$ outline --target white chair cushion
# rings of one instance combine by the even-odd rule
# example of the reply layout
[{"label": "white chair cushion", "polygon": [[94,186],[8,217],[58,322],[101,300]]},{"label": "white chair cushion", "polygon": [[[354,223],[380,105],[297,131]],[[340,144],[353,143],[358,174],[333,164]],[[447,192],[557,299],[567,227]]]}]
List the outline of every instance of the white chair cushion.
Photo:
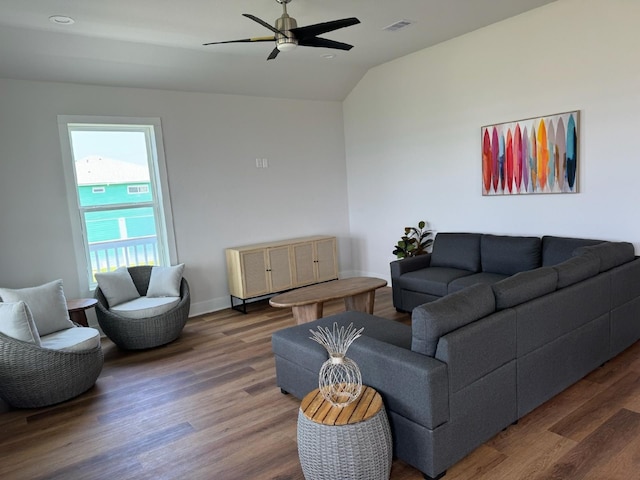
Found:
[{"label": "white chair cushion", "polygon": [[156,266],[152,267],[149,284],[146,296],[149,297],[180,297],[180,286],[185,264],[178,264],[180,265],[166,267]]},{"label": "white chair cushion", "polygon": [[0,303],[0,332],[10,337],[27,342],[35,344],[39,346],[41,345],[39,334],[30,310],[24,301],[20,301],[13,303]]},{"label": "white chair cushion", "polygon": [[106,298],[110,308],[120,304],[141,297],[128,271],[127,267],[123,266],[111,272],[96,273],[95,277],[102,292]]},{"label": "white chair cushion", "polygon": [[41,337],[41,346],[44,348],[72,352],[77,352],[90,351],[100,344],[100,332],[96,329],[88,327],[74,327],[52,333]]},{"label": "white chair cushion", "polygon": [[63,290],[63,285],[62,280],[56,280],[39,286],[20,289],[15,289],[0,288],[0,296],[4,302],[15,302],[24,301],[28,306],[31,312],[40,337],[57,331],[69,328],[74,326],[69,317],[66,301]]},{"label": "white chair cushion", "polygon": [[124,317],[132,319],[140,319],[153,317],[164,314],[176,306],[180,301],[180,297],[156,297],[150,298],[144,296],[116,306],[110,309],[110,311]]}]

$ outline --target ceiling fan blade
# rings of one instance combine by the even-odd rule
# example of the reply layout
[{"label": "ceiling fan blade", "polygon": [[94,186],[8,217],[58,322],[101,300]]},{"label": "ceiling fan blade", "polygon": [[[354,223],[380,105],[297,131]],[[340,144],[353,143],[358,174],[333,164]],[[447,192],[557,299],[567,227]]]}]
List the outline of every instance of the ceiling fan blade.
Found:
[{"label": "ceiling fan blade", "polygon": [[298,40],[316,36],[342,28],[358,24],[360,21],[354,17],[342,19],[300,27],[290,29]]},{"label": "ceiling fan blade", "polygon": [[277,34],[280,34],[286,37],[286,35],[282,32],[263,20],[251,14],[241,14],[244,16],[254,21],[267,28],[273,32]]},{"label": "ceiling fan blade", "polygon": [[276,58],[279,53],[280,52],[278,48],[276,47],[270,54],[267,59],[267,60],[271,60]]},{"label": "ceiling fan blade", "polygon": [[270,36],[268,37],[256,37],[244,39],[234,40],[228,41],[212,42],[203,44],[203,46],[219,44],[237,43],[254,42],[262,42],[273,41],[275,40],[275,36]]},{"label": "ceiling fan blade", "polygon": [[298,44],[302,46],[317,47],[321,47],[334,49],[345,50],[350,50],[354,46],[349,44],[348,44],[327,39],[316,37],[312,37],[301,40],[298,40]]}]

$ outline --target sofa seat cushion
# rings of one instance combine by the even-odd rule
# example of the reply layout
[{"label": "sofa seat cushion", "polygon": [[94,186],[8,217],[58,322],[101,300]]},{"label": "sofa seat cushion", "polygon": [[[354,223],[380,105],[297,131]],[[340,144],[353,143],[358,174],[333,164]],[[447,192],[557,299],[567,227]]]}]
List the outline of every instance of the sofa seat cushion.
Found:
[{"label": "sofa seat cushion", "polygon": [[180,297],[149,297],[143,296],[118,305],[109,309],[110,311],[124,317],[132,319],[140,319],[153,317],[164,314],[176,306],[180,301]]},{"label": "sofa seat cushion", "polygon": [[574,251],[574,255],[592,254],[599,258],[600,262],[600,272],[604,272],[628,262],[632,261],[635,257],[635,250],[633,244],[626,242],[604,242],[596,245],[581,247]]},{"label": "sofa seat cushion", "polygon": [[41,345],[43,348],[73,352],[78,352],[91,351],[100,345],[100,332],[96,329],[88,327],[74,327],[62,330],[41,337]]},{"label": "sofa seat cushion", "polygon": [[446,267],[475,272],[480,271],[480,234],[472,233],[438,233],[434,241],[431,257],[431,267]]},{"label": "sofa seat cushion", "polygon": [[523,271],[535,269],[541,266],[541,240],[537,237],[507,236],[486,235],[482,235],[481,242],[481,255],[482,271],[510,275]]},{"label": "sofa seat cushion", "polygon": [[433,357],[435,354],[440,337],[461,327],[490,314],[495,311],[495,298],[491,286],[484,284],[477,284],[415,308],[412,313],[412,340],[411,349],[416,352]]},{"label": "sofa seat cushion", "polygon": [[581,255],[571,258],[553,266],[558,275],[558,284],[557,288],[564,288],[596,275],[599,273],[600,265],[600,260],[594,255]]},{"label": "sofa seat cushion", "polygon": [[440,297],[444,296],[448,294],[448,284],[454,280],[471,274],[472,272],[455,268],[441,267],[431,267],[406,273],[396,281],[401,288],[412,291],[415,291]]},{"label": "sofa seat cushion", "polygon": [[[407,325],[361,312],[348,311],[307,323],[279,330],[272,335],[272,347],[274,354],[284,358],[308,370],[319,373],[321,365],[328,359],[327,349],[310,339],[310,330],[317,330],[318,325],[332,329],[335,321],[340,326],[347,326],[352,323],[355,329],[364,328],[362,335],[368,337],[409,350],[411,346],[411,328]],[[357,338],[354,343],[358,342]]]},{"label": "sofa seat cushion", "polygon": [[555,291],[557,287],[558,273],[551,267],[541,267],[536,269],[518,273],[496,283],[492,287],[496,301],[496,308],[500,310],[512,307]]},{"label": "sofa seat cushion", "polygon": [[486,284],[491,285],[508,277],[507,275],[487,272],[481,272],[473,274],[467,276],[458,278],[449,283],[448,288],[448,293],[453,293],[461,290],[475,284]]},{"label": "sofa seat cushion", "polygon": [[576,238],[549,236],[542,236],[542,266],[550,266],[559,264],[571,258],[575,249],[585,246],[590,246],[604,242],[601,240]]}]

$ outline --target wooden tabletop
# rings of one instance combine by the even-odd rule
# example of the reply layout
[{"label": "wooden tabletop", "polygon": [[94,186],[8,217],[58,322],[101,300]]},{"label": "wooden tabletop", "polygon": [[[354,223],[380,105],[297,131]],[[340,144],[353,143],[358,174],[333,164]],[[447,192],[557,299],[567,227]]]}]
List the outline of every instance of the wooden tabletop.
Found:
[{"label": "wooden tabletop", "polygon": [[97,303],[97,299],[93,298],[85,298],[83,299],[75,299],[67,300],[67,310],[70,312],[78,311],[82,311],[95,306]]},{"label": "wooden tabletop", "polygon": [[320,394],[319,389],[315,389],[304,397],[300,407],[305,417],[314,422],[325,425],[349,425],[370,419],[379,412],[383,405],[382,399],[379,393],[371,387],[363,385],[360,396],[352,403],[344,407],[334,406]]},{"label": "wooden tabletop", "polygon": [[386,286],[387,282],[382,279],[370,277],[354,277],[345,279],[335,280],[304,287],[280,294],[270,299],[270,304],[275,307],[292,307],[333,300],[356,295],[367,292]]}]

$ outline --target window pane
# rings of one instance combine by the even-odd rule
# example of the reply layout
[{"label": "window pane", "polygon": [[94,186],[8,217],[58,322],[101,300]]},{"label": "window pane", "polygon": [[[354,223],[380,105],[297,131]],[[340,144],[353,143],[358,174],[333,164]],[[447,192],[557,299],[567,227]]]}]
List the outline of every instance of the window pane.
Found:
[{"label": "window pane", "polygon": [[118,209],[103,211],[94,211],[85,213],[85,222],[87,230],[88,243],[122,240],[137,237],[156,237],[156,231],[153,211],[152,207],[139,207],[128,209]]},{"label": "window pane", "polygon": [[[127,203],[139,203],[152,201],[152,186],[150,178],[146,135],[144,131],[130,131],[88,130],[71,130],[72,146],[80,206],[113,205]],[[95,189],[104,189],[99,193]]]},{"label": "window pane", "polygon": [[132,266],[139,265],[159,265],[158,243],[152,207],[113,210],[96,212],[86,212],[84,215],[87,234],[92,277],[97,272],[110,271],[122,265]]}]

